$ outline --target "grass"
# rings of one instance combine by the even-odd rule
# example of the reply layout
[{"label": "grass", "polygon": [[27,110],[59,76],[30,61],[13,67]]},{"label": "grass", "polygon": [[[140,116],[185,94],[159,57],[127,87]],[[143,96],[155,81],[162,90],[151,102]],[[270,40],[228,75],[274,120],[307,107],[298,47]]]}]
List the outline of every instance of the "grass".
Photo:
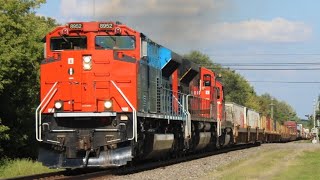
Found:
[{"label": "grass", "polygon": [[51,172],[55,172],[59,170],[54,169],[50,169],[42,165],[41,163],[37,162],[27,159],[18,159],[14,160],[6,159],[2,159],[0,163],[0,178],[10,178],[20,176],[24,176],[36,174],[46,173]]},{"label": "grass", "polygon": [[320,152],[318,151],[314,151],[312,152],[308,151],[304,151],[303,155],[297,157],[296,163],[285,170],[278,176],[273,178],[275,180],[290,179],[297,180],[304,179],[302,180],[307,180],[320,179],[320,174],[318,173],[320,165]]},{"label": "grass", "polygon": [[[270,174],[274,171],[278,170],[276,167],[279,163],[282,157],[289,153],[291,151],[285,150],[280,150],[282,151],[272,152],[264,152],[258,153],[252,156],[252,158],[246,160],[242,160],[234,163],[232,163],[226,166],[219,168],[218,171],[210,173],[205,177],[201,178],[202,179],[216,179],[214,178],[235,180],[242,179],[269,179]],[[266,169],[270,169],[267,172]]]},{"label": "grass", "polygon": [[270,151],[264,151],[254,154],[252,154],[251,158],[232,163],[228,165],[221,167],[217,170],[209,173],[199,179],[223,179],[232,180],[253,179],[284,180],[282,179],[299,180],[320,179],[320,173],[317,172],[320,166],[320,154],[319,149],[317,150],[309,151],[297,149],[278,149]]},{"label": "grass", "polygon": [[312,143],[312,140],[300,140],[299,141],[295,141],[292,143]]}]

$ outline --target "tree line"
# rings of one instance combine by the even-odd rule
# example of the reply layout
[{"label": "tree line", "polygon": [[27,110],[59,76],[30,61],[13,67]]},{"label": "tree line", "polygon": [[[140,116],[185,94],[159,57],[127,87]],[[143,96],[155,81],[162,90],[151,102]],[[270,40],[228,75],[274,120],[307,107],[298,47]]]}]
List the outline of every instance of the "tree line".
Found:
[{"label": "tree line", "polygon": [[[46,0],[0,0],[0,98],[0,157],[18,158],[27,157],[36,158],[37,152],[37,143],[34,136],[34,112],[39,103],[39,71],[40,63],[43,58],[43,44],[42,40],[47,32],[48,32],[58,25],[54,19],[47,17],[37,16],[35,10]],[[270,110],[269,106],[271,103],[275,104],[275,118],[280,121],[291,119],[297,119],[296,114],[292,107],[285,102],[274,99],[270,94],[257,95],[252,86],[240,75],[232,71],[222,69],[220,65],[214,63],[208,56],[196,51],[185,55],[197,63],[204,65],[223,76],[222,81],[225,87],[226,101],[231,101],[249,107],[258,111],[265,115],[270,115]]]},{"label": "tree line", "polygon": [[225,101],[230,102],[234,102],[252,109],[255,110],[265,116],[271,116],[271,105],[275,106],[274,107],[273,117],[282,124],[284,121],[291,120],[298,121],[299,119],[294,109],[287,103],[279,100],[267,93],[258,96],[254,89],[246,79],[238,73],[234,71],[222,68],[222,66],[214,62],[209,56],[202,53],[198,51],[193,51],[184,56],[191,60],[195,63],[204,66],[209,69],[222,76],[221,80],[224,86],[225,94]]},{"label": "tree line", "polygon": [[35,13],[35,9],[39,7],[46,0],[0,0],[0,90],[0,157],[6,156],[9,157],[36,157],[36,144],[34,136],[34,115],[35,109],[39,103],[39,66],[43,56],[43,44],[42,40],[47,32],[57,25],[54,19],[38,16]]}]

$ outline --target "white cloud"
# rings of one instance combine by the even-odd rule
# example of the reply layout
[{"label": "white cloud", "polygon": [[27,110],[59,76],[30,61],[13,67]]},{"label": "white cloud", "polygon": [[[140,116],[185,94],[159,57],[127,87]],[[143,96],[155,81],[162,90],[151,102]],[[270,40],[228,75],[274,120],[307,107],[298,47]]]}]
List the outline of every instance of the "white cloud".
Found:
[{"label": "white cloud", "polygon": [[243,40],[247,41],[270,42],[297,42],[304,41],[310,38],[312,34],[312,28],[306,24],[302,22],[291,21],[281,18],[275,18],[270,21],[256,20],[251,20],[232,23],[225,23],[215,24],[210,27],[210,32],[206,32],[215,36],[215,39],[220,41],[227,40]]},{"label": "white cloud", "polygon": [[247,41],[268,43],[273,42],[301,42],[309,39],[312,34],[312,28],[303,22],[293,21],[278,17],[271,20],[263,20],[255,19],[237,22],[218,22],[221,11],[232,11],[232,4],[230,0],[157,0],[89,0],[61,0],[61,13],[65,20],[70,19],[82,21],[95,20],[118,20],[127,24],[133,28],[150,36],[153,40],[176,49],[195,49],[201,46],[205,47],[214,43],[218,44],[222,42],[231,43],[235,41]]},{"label": "white cloud", "polygon": [[[207,26],[211,23],[215,22],[221,11],[226,8],[229,0],[200,0],[202,1],[194,0],[119,0],[61,0],[60,14],[66,19],[72,19],[80,21],[97,21],[101,20],[106,21],[120,21],[145,34],[155,41],[166,46],[176,49],[186,49],[196,47],[198,43],[204,43],[199,41],[199,39],[191,43],[194,39],[193,35],[199,32],[203,26]],[[186,41],[190,41],[187,44]],[[182,48],[181,44],[184,44]]]},{"label": "white cloud", "polygon": [[218,8],[222,3],[216,0],[203,0],[200,2],[196,0],[174,0],[176,1],[168,0],[116,0],[61,0],[61,11],[62,15],[67,16],[93,16],[97,17],[120,16],[130,16],[151,15],[149,14],[158,15],[193,15],[202,13],[204,9],[211,9]]}]

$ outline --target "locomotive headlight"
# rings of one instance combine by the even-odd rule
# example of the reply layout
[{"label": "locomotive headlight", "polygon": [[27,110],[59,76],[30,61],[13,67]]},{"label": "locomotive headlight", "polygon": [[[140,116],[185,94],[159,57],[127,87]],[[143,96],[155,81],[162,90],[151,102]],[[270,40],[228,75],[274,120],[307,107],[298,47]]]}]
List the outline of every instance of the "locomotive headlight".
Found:
[{"label": "locomotive headlight", "polygon": [[56,101],[54,104],[55,108],[57,109],[61,109],[63,105],[63,102],[61,101]]},{"label": "locomotive headlight", "polygon": [[92,57],[90,56],[83,56],[83,69],[86,70],[91,70],[92,66]]},{"label": "locomotive headlight", "polygon": [[89,64],[83,64],[83,69],[86,70],[90,70],[91,69],[91,65]]},{"label": "locomotive headlight", "polygon": [[110,100],[108,100],[104,102],[104,107],[107,109],[111,109],[112,107],[112,101]]},{"label": "locomotive headlight", "polygon": [[123,114],[124,115],[120,115],[120,120],[126,120],[127,121],[129,119],[128,116]]},{"label": "locomotive headlight", "polygon": [[83,59],[84,63],[88,63],[87,64],[91,62],[91,56],[83,56]]}]

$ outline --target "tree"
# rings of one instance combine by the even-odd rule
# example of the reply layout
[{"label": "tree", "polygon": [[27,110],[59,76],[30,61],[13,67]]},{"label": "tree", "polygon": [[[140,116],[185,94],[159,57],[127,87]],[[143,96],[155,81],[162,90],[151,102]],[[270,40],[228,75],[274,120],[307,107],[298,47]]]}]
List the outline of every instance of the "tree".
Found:
[{"label": "tree", "polygon": [[271,114],[271,104],[273,104],[273,99],[274,99],[270,94],[266,93],[259,96],[259,112],[266,116],[270,116]]},{"label": "tree", "polygon": [[234,102],[238,104],[242,105],[255,110],[259,112],[265,116],[270,116],[270,106],[272,102],[274,105],[274,118],[278,121],[282,123],[287,120],[298,120],[296,113],[292,107],[283,101],[279,101],[273,97],[269,94],[265,94],[258,96],[253,88],[244,77],[234,71],[227,69],[223,69],[221,65],[215,63],[206,55],[198,51],[192,51],[184,56],[189,59],[195,63],[210,69],[216,73],[222,74],[222,82],[224,86],[225,94],[225,100],[230,102]]},{"label": "tree", "polygon": [[284,121],[288,121],[289,120],[293,121],[297,121],[299,120],[297,116],[295,111],[294,110],[290,105],[283,101],[277,101],[276,99],[275,104],[275,110],[274,117],[275,119],[283,124]]},{"label": "tree", "polygon": [[213,62],[208,56],[198,51],[192,51],[186,55],[184,56],[188,59],[194,62],[195,63],[205,67],[211,70],[217,74],[221,74],[222,75],[222,79],[221,80],[224,86],[225,93],[225,97],[226,101],[234,102],[238,104],[246,106],[253,109],[257,110],[259,105],[257,100],[257,96],[255,92],[253,87],[245,80],[246,79],[239,74],[238,74],[233,71],[227,69],[223,69],[221,65],[214,63]]},{"label": "tree", "polygon": [[222,77],[222,79],[223,85],[224,83],[226,97],[226,101],[230,101],[253,109],[258,111],[258,105],[257,96],[255,92],[253,87],[249,84],[245,78],[241,76],[241,75],[229,70],[226,70],[222,72],[223,79]]},{"label": "tree", "polygon": [[28,156],[33,153],[35,149],[34,130],[34,111],[39,101],[39,65],[43,55],[43,44],[41,41],[47,32],[56,25],[55,20],[50,18],[40,17],[35,15],[34,9],[39,7],[46,0],[0,0],[1,5],[0,9],[0,94],[1,107],[0,117],[10,137],[9,142],[3,145],[4,155],[11,157],[19,157]]},{"label": "tree", "polygon": [[269,94],[264,94],[260,96],[259,97],[259,108],[260,106],[259,112],[266,116],[270,116],[271,114],[270,110],[271,108],[271,104],[273,104],[274,108],[274,119],[279,122],[282,123],[289,120],[298,121],[299,119],[297,116],[295,111],[290,105],[283,101],[280,101],[273,97]]},{"label": "tree", "polygon": [[0,120],[0,154],[2,158],[3,154],[3,150],[2,146],[3,147],[2,143],[6,143],[6,141],[10,139],[8,132],[9,128],[8,127],[1,124],[1,118]]}]

